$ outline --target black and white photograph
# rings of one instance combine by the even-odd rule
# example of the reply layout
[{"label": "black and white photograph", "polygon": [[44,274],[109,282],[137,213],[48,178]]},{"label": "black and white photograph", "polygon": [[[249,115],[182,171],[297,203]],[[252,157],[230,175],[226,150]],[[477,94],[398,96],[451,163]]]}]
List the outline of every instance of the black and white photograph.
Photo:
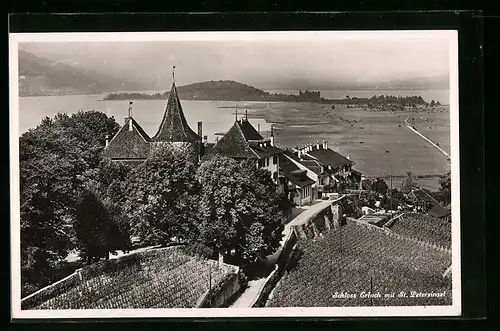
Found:
[{"label": "black and white photograph", "polygon": [[10,111],[12,314],[13,318],[184,317],[252,317],[457,316],[461,314],[460,239],[458,60],[458,32],[445,30],[379,31],[169,32],[69,33],[14,33],[9,35]]}]

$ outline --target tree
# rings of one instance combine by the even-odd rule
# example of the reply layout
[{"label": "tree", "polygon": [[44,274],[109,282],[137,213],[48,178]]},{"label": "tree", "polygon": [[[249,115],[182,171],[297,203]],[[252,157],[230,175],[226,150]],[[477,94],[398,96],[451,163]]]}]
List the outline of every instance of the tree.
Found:
[{"label": "tree", "polygon": [[81,185],[76,175],[87,166],[80,153],[81,144],[67,130],[60,128],[55,129],[42,128],[35,130],[31,130],[20,137],[20,203],[22,279],[24,284],[31,284],[34,289],[48,284],[54,271],[60,261],[64,259],[73,247],[73,234],[71,220],[71,213],[76,198],[75,189]]},{"label": "tree", "polygon": [[130,220],[131,234],[140,238],[142,244],[166,244],[174,240],[182,242],[193,238],[196,234],[195,222],[197,218],[197,197],[199,186],[195,176],[196,168],[189,155],[184,149],[168,145],[157,150],[148,160],[130,172],[128,180],[124,183],[127,199],[123,207]]},{"label": "tree", "polygon": [[386,194],[381,201],[381,207],[385,209],[394,210],[400,207],[404,209],[406,205],[406,201],[404,195],[399,191],[395,188],[393,189],[389,189]]},{"label": "tree", "polygon": [[202,220],[199,225],[200,229],[200,240],[222,256],[230,257],[239,264],[254,262],[258,257],[264,257],[272,253],[278,248],[283,228],[282,221],[285,215],[284,211],[291,206],[284,195],[279,193],[277,186],[273,183],[269,172],[261,169],[256,169],[254,165],[221,156],[216,156],[209,161],[202,164],[198,170],[197,176],[201,184],[200,209]]},{"label": "tree", "polygon": [[404,194],[408,194],[414,189],[418,188],[417,182],[415,180],[413,175],[411,171],[407,172],[407,177],[402,181],[401,186],[401,192]]},{"label": "tree", "polygon": [[448,173],[442,176],[440,176],[439,181],[440,186],[439,190],[444,196],[444,203],[445,205],[451,203],[451,172],[448,172]]},{"label": "tree", "polygon": [[381,196],[385,195],[387,193],[388,187],[386,183],[383,178],[377,178],[372,184],[370,189]]},{"label": "tree", "polygon": [[113,252],[118,248],[123,248],[122,244],[126,244],[126,238],[122,238],[122,234],[117,224],[113,220],[111,213],[111,208],[104,203],[96,194],[90,190],[85,190],[80,194],[75,211],[75,221],[74,228],[78,242],[78,248],[80,248],[81,255],[87,258],[88,265],[101,258],[108,258],[109,252]]},{"label": "tree", "polygon": [[415,203],[415,205],[419,211],[423,213],[427,213],[432,207],[433,206],[431,201],[429,197],[426,196],[424,199],[417,199]]},{"label": "tree", "polygon": [[51,281],[70,250],[74,247],[75,232],[73,228],[74,212],[77,200],[77,193],[83,186],[81,175],[97,164],[100,156],[99,138],[92,139],[93,136],[100,137],[104,127],[110,126],[110,135],[116,132],[118,124],[104,114],[95,112],[85,116],[83,112],[71,116],[60,114],[52,118],[45,117],[37,127],[23,134],[19,139],[21,226],[21,258],[23,286],[32,290],[46,285]]}]

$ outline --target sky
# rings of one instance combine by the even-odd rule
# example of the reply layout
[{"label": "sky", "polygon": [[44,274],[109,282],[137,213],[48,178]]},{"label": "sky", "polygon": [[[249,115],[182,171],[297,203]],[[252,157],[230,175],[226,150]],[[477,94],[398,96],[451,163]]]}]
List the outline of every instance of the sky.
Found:
[{"label": "sky", "polygon": [[63,42],[40,42],[20,43],[18,48],[55,61],[61,61],[75,66],[97,71],[119,77],[125,77],[161,87],[171,84],[172,65],[176,65],[176,83],[180,85],[209,80],[233,80],[264,88],[286,88],[295,81],[309,82],[312,87],[339,83],[368,82],[372,83],[419,78],[440,78],[449,76],[449,42],[447,38],[420,35],[415,37],[383,38],[344,38],[320,39],[254,40],[250,38],[242,40],[177,41]]}]

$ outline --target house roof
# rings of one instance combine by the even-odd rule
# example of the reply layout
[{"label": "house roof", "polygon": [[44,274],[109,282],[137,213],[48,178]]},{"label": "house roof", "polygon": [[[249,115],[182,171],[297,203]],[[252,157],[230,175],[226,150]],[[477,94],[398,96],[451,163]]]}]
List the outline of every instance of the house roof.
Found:
[{"label": "house roof", "polygon": [[258,159],[259,155],[253,151],[243,132],[239,121],[235,121],[233,125],[227,132],[224,136],[220,138],[216,144],[210,149],[209,154],[219,154],[223,155],[227,157],[236,158],[243,158],[247,159],[252,158]]},{"label": "house roof", "polygon": [[355,163],[340,154],[334,151],[329,148],[325,149],[317,149],[313,148],[313,150],[308,152],[307,153],[318,160],[321,164],[332,166],[330,167],[336,168],[341,166],[352,165]]},{"label": "house roof", "polygon": [[[291,271],[287,271],[274,290],[274,294],[266,304],[266,307],[319,307],[372,306],[391,306],[430,305],[450,305],[452,297],[449,291],[452,285],[451,280],[441,277],[451,264],[451,253],[426,245],[418,245],[414,242],[398,236],[387,234],[381,229],[366,226],[363,222],[352,221],[348,218],[345,225],[336,230],[323,233],[324,237],[319,240],[301,239],[297,244],[304,252],[300,262]],[[445,297],[409,297],[396,300],[392,298],[370,298],[358,296],[350,298],[339,297],[334,293],[357,293],[370,291],[370,283],[373,283],[373,293],[383,289],[387,292],[397,292],[409,284],[415,288],[430,289],[436,293],[445,291]],[[315,252],[328,252],[328,254],[315,254]],[[339,249],[339,242],[343,243]]]},{"label": "house roof", "polygon": [[433,197],[426,190],[422,189],[414,189],[411,193],[412,196],[419,200],[423,200],[427,198],[429,199],[432,205],[432,206],[428,212],[428,214],[434,217],[440,218],[446,216],[450,214],[450,210],[448,210],[444,207]]},{"label": "house roof", "polygon": [[250,123],[246,118],[243,118],[239,123],[244,136],[246,140],[264,140],[264,139],[260,134]]},{"label": "house roof", "polygon": [[207,151],[202,160],[209,160],[214,154],[218,154],[237,159],[258,159],[282,153],[282,150],[276,147],[270,145],[268,141],[264,141],[264,139],[246,119],[244,119],[235,121],[233,125],[215,145]]},{"label": "house roof", "polygon": [[65,279],[44,289],[32,296],[23,299],[22,303],[23,309],[93,309],[160,308],[194,308],[210,287],[206,275],[211,274],[212,286],[221,286],[225,284],[228,275],[238,273],[238,267],[188,255],[179,248],[175,247],[154,249],[135,253],[115,259],[106,260],[86,267]]},{"label": "house roof", "polygon": [[[149,156],[151,139],[138,123],[132,118],[128,118],[126,122],[108,144],[103,151],[103,156],[113,159],[144,159]],[[132,129],[130,132],[130,122],[132,122]]]},{"label": "house roof", "polygon": [[295,161],[301,164],[312,171],[317,174],[321,174],[322,173],[321,169],[321,165],[313,158],[306,155],[304,155],[301,160],[295,153],[290,150],[286,150],[284,153]]},{"label": "house roof", "polygon": [[390,229],[394,232],[413,239],[447,248],[451,248],[451,223],[446,220],[437,218],[426,214],[418,213],[405,213],[395,220],[396,221],[390,225]]},{"label": "house roof", "polygon": [[165,112],[159,128],[152,140],[156,142],[193,142],[201,140],[201,139],[189,126],[185,118],[181,104],[178,95],[175,83],[173,83],[171,89],[167,102]]},{"label": "house roof", "polygon": [[250,146],[254,152],[258,155],[259,158],[263,158],[266,157],[283,153],[284,152],[280,149],[276,147],[268,145],[262,146],[258,145],[260,144],[256,142],[249,142]]},{"label": "house roof", "polygon": [[282,154],[278,156],[279,158],[280,170],[284,177],[288,179],[293,184],[302,188],[308,185],[311,185],[316,182],[305,174],[298,174],[297,172],[301,170],[297,165],[292,162],[289,158]]}]

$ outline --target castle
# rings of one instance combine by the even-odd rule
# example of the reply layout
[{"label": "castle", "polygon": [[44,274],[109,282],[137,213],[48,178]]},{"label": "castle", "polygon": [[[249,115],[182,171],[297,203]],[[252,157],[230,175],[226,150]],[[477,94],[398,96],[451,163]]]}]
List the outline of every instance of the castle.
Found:
[{"label": "castle", "polygon": [[130,104],[128,116],[125,120],[125,123],[111,140],[106,139],[106,146],[103,152],[103,156],[110,159],[115,162],[122,162],[131,166],[136,166],[146,160],[156,149],[167,144],[186,149],[194,162],[199,162],[200,158],[203,153],[202,134],[202,123],[198,121],[198,133],[195,133],[189,126],[186,120],[179,98],[176,86],[174,81],[171,88],[164,114],[157,133],[151,138],[143,129],[132,116],[131,106],[132,102]]}]

